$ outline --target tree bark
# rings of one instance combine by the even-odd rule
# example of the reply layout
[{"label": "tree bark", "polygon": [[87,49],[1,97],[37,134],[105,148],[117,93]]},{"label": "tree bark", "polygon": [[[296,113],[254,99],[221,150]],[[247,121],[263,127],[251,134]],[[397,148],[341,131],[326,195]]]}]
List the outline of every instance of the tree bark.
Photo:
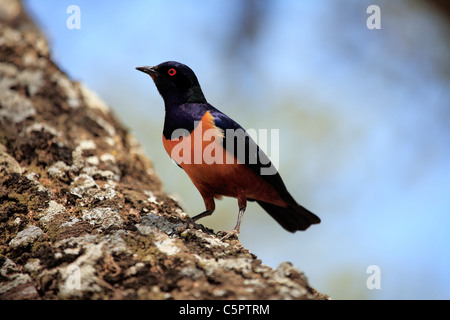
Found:
[{"label": "tree bark", "polygon": [[180,234],[174,234],[175,230],[185,222],[187,215],[176,201],[162,191],[162,185],[149,160],[143,153],[140,145],[124,128],[101,99],[82,83],[72,81],[52,61],[46,40],[23,10],[19,1],[0,1],[0,299],[314,299],[327,298],[310,287],[304,274],[289,263],[282,263],[276,270],[266,266],[236,240],[223,241],[210,230],[188,229]]}]

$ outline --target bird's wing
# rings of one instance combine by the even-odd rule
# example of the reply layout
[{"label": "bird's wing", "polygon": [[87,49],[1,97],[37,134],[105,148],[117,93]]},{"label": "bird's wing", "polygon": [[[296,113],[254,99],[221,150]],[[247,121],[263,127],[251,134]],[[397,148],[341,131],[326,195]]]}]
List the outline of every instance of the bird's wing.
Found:
[{"label": "bird's wing", "polygon": [[296,202],[289,193],[280,175],[269,158],[250,136],[237,122],[218,110],[212,107],[209,111],[214,118],[216,127],[220,128],[224,132],[224,137],[222,143],[226,151],[234,156],[239,162],[244,164],[251,168],[255,173],[275,188],[283,199],[288,203]]}]

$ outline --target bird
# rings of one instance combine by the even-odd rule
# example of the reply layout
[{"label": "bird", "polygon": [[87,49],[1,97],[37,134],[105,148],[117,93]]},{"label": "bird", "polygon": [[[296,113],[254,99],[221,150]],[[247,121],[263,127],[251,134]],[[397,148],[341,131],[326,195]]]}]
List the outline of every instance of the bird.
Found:
[{"label": "bird", "polygon": [[192,69],[186,65],[175,61],[167,61],[154,66],[140,66],[135,69],[150,76],[164,102],[165,116],[162,137],[164,148],[175,163],[184,170],[203,198],[205,210],[188,220],[194,223],[201,218],[211,215],[215,210],[215,199],[221,200],[222,196],[236,198],[238,203],[238,215],[235,227],[229,231],[224,231],[224,238],[239,237],[241,223],[248,201],[257,203],[288,232],[305,231],[310,225],[321,223],[320,218],[297,202],[290,193],[276,168],[267,156],[242,126],[207,102],[197,77]]}]

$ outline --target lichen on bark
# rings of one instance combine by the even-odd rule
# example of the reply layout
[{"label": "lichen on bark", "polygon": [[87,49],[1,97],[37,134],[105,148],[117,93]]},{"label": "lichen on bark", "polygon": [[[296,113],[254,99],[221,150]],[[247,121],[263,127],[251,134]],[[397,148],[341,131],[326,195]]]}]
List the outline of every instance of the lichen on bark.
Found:
[{"label": "lichen on bark", "polygon": [[[0,28],[0,299],[316,299],[324,297],[310,287],[303,273],[289,263],[283,263],[276,270],[266,266],[236,240],[223,241],[209,229],[188,229],[179,235],[175,230],[185,222],[187,215],[175,200],[164,193],[159,179],[138,143],[124,128],[105,104],[86,86],[68,78],[51,59],[46,40],[23,11],[19,1],[0,2]],[[19,10],[4,9],[6,3],[18,6]]]}]

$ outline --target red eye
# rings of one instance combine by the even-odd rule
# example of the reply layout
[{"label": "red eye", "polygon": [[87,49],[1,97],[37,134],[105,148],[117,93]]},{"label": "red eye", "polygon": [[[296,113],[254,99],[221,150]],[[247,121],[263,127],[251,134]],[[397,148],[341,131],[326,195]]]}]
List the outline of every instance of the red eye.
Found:
[{"label": "red eye", "polygon": [[169,76],[174,76],[176,74],[176,70],[173,68],[169,69],[168,72]]}]

